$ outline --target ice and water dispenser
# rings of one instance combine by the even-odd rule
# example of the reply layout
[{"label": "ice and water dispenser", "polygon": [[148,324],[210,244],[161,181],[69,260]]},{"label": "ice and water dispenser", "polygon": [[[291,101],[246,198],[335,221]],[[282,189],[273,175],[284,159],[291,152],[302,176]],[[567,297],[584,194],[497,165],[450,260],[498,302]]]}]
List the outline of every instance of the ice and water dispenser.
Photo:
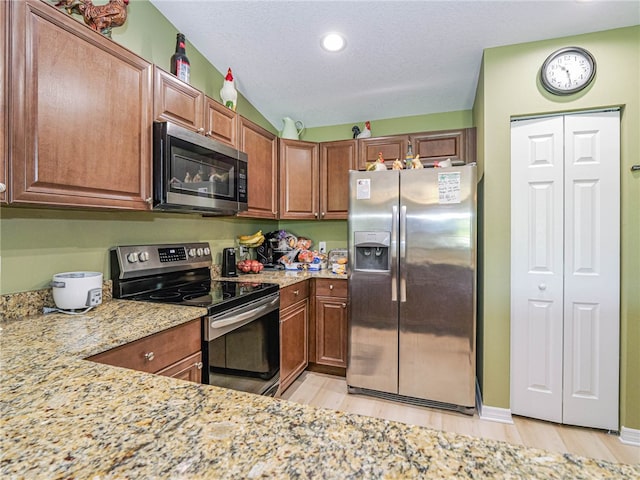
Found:
[{"label": "ice and water dispenser", "polygon": [[354,235],[355,259],[353,269],[363,271],[389,271],[390,267],[390,254],[389,250],[390,246],[390,232],[380,231],[356,231]]}]

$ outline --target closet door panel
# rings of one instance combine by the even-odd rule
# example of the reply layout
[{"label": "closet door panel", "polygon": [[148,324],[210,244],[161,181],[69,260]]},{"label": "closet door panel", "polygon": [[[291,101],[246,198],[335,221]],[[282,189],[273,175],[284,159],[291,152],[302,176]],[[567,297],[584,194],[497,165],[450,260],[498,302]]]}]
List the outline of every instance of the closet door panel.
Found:
[{"label": "closet door panel", "polygon": [[564,365],[564,423],[614,430],[618,430],[619,374],[619,277],[620,185],[619,112],[614,111],[565,116],[565,288],[564,341],[565,360]]},{"label": "closet door panel", "polygon": [[512,149],[511,230],[512,234],[511,263],[511,411],[516,414],[558,422],[562,420],[562,327],[563,305],[563,260],[562,256],[563,236],[562,196],[563,182],[563,151],[562,147],[563,123],[560,117],[537,120],[525,120],[512,123]]}]

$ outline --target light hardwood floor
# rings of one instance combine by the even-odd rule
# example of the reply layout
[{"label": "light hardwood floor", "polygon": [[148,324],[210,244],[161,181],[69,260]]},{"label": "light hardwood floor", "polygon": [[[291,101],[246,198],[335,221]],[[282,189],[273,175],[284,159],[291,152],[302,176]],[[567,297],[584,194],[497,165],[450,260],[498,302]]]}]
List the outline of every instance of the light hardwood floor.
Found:
[{"label": "light hardwood floor", "polygon": [[344,378],[307,371],[302,374],[282,396],[283,399],[314,406],[375,417],[483,438],[496,440],[563,453],[570,453],[619,463],[640,464],[640,448],[623,444],[616,435],[612,435],[602,431],[556,424],[522,417],[513,417],[514,424],[507,424],[479,419],[478,415],[470,416],[448,411],[399,403],[362,395],[351,395],[347,393],[346,382]]}]

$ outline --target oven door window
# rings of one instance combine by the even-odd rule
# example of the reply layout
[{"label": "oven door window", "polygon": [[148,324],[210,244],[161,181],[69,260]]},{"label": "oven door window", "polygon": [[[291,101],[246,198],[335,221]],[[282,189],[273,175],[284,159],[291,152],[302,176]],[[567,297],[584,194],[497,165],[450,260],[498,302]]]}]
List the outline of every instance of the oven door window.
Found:
[{"label": "oven door window", "polygon": [[199,152],[195,151],[192,144],[190,151],[180,147],[180,140],[173,139],[170,149],[169,182],[169,191],[180,194],[224,200],[236,201],[237,194],[235,189],[237,160],[217,153],[207,151]]}]

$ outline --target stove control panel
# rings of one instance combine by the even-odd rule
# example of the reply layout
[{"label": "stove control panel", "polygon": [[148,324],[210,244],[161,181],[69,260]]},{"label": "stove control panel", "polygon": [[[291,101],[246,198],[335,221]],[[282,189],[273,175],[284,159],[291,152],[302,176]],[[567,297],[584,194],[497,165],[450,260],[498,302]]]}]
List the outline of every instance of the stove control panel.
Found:
[{"label": "stove control panel", "polygon": [[115,247],[111,249],[112,265],[112,279],[114,274],[120,279],[132,278],[183,270],[187,270],[205,267],[209,268],[212,264],[211,250],[208,243],[204,242],[196,243],[152,245],[136,245]]}]

